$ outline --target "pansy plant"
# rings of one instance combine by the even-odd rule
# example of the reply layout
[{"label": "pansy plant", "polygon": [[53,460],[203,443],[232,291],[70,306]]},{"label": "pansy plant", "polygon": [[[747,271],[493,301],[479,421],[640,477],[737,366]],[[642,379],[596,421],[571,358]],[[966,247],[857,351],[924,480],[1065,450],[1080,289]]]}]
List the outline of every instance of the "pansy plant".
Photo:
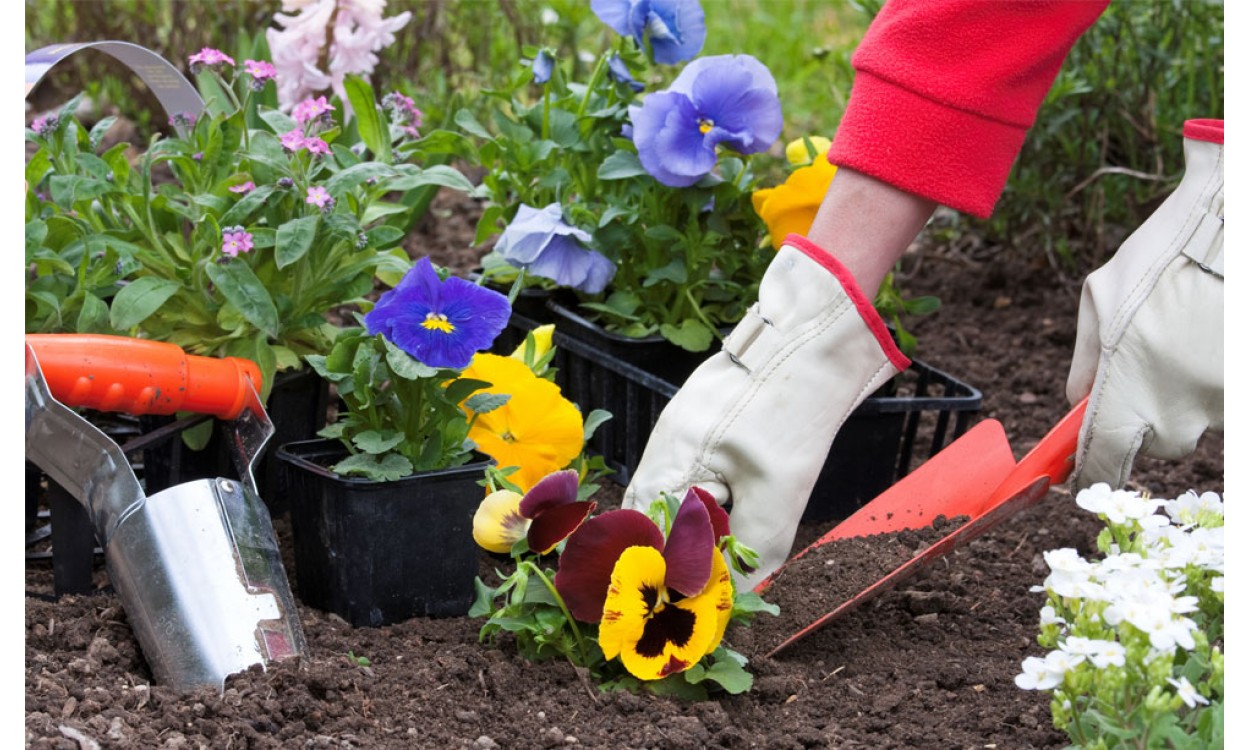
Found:
[{"label": "pansy plant", "polygon": [[[749,55],[698,56],[705,38],[703,10],[698,0],[596,0],[591,7],[601,20],[620,35],[580,80],[573,80],[573,51],[529,49],[510,89],[492,93],[499,105],[484,124],[466,110],[458,113],[459,139],[447,133],[441,143],[468,161],[486,167],[481,190],[491,200],[478,223],[477,242],[498,238],[483,264],[486,272],[504,283],[524,272],[525,283],[574,290],[583,313],[613,332],[632,337],[659,335],[691,351],[708,351],[722,330],[739,321],[753,299],[770,254],[760,248],[764,225],[752,209],[750,194],[759,183],[750,160],[770,147],[781,131],[782,113],[774,79],[763,64]],[[674,75],[663,66],[686,64],[668,89],[647,91],[643,82]]]},{"label": "pansy plant", "polygon": [[507,393],[484,391],[493,384],[464,375],[476,352],[488,348],[507,323],[510,309],[505,296],[457,277],[441,274],[426,257],[417,262],[395,288],[383,294],[361,321],[361,326],[342,330],[328,355],[310,355],[306,360],[321,376],[333,384],[347,408],[320,435],[340,439],[351,454],[332,468],[339,473],[381,480],[397,479],[415,472],[463,465],[472,457],[475,446],[468,436],[476,419],[508,403]]},{"label": "pansy plant", "polygon": [[[608,687],[645,687],[655,692],[705,698],[709,683],[734,694],[751,686],[744,658],[724,645],[725,630],[734,616],[747,620],[759,611],[777,612],[751,592],[736,592],[729,565],[751,564],[754,553],[736,543],[729,534],[728,517],[708,493],[693,487],[679,503],[672,496],[658,499],[647,514],[634,510],[613,510],[592,518],[594,505],[575,500],[575,475],[546,477],[523,497],[504,491],[492,493],[483,503],[475,523],[475,538],[489,551],[509,551],[517,562],[516,572],[494,589],[479,581],[479,598],[472,613],[489,617],[481,635],[486,638],[504,629],[515,632],[523,653],[534,658],[558,654],[591,671]],[[558,569],[553,572],[530,557],[558,553]],[[542,579],[539,588],[529,584],[533,575]]]}]

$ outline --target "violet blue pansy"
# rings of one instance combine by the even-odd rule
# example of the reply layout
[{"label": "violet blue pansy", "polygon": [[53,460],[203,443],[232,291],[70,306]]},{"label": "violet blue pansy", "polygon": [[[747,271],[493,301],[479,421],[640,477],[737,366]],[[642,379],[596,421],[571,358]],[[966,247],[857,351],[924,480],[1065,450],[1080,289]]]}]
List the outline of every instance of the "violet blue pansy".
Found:
[{"label": "violet blue pansy", "polygon": [[423,256],[393,289],[381,295],[376,305],[364,318],[366,330],[372,335],[382,334],[391,342],[425,365],[435,368],[463,369],[468,366],[475,352],[487,349],[508,323],[511,309],[506,296],[458,277],[441,278],[429,260]]},{"label": "violet blue pansy", "polygon": [[590,234],[563,221],[560,203],[552,203],[540,210],[521,203],[516,215],[504,231],[495,247],[495,251],[511,265],[524,269],[531,274],[554,280],[558,284],[592,294],[601,292],[617,271],[615,264],[602,254],[581,244],[591,240]]},{"label": "violet blue pansy", "polygon": [[642,104],[629,107],[634,142],[644,168],[661,183],[673,187],[692,186],[716,165],[716,147],[721,144],[739,153],[750,154],[766,150],[780,135],[783,121],[775,80],[764,65],[750,55],[724,55],[697,59],[687,66],[667,90],[647,95]]},{"label": "violet blue pansy", "polygon": [[632,36],[640,47],[644,47],[644,37],[649,41],[653,59],[656,63],[672,65],[695,57],[702,48],[706,35],[704,12],[698,0],[591,0],[591,7],[599,19],[622,36]]},{"label": "violet blue pansy", "polygon": [[533,82],[540,85],[549,82],[553,72],[555,60],[553,56],[545,49],[538,52],[531,64],[531,69],[534,77]]}]

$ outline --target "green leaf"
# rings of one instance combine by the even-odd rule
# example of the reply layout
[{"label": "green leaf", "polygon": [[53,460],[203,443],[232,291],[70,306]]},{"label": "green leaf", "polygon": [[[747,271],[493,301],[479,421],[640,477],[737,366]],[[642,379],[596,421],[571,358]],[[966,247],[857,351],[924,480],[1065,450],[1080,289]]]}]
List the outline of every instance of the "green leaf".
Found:
[{"label": "green leaf", "polygon": [[462,109],[457,111],[454,117],[455,124],[465,131],[473,135],[486,140],[491,140],[492,136],[468,109]]},{"label": "green leaf", "polygon": [[242,225],[249,219],[253,212],[263,205],[268,197],[276,189],[271,185],[263,185],[249,192],[222,214],[220,222],[222,226],[231,226]]},{"label": "green leaf", "polygon": [[375,456],[367,454],[359,454],[346,458],[331,468],[338,474],[362,476],[377,481],[393,481],[412,475],[413,469],[411,461],[402,455],[391,453],[380,459]]},{"label": "green leaf", "polygon": [[362,78],[355,75],[348,75],[344,81],[344,89],[351,104],[361,138],[379,161],[390,164],[392,160],[391,146],[388,127],[384,124],[377,108],[375,95],[372,86]]},{"label": "green leaf", "polygon": [[369,430],[358,434],[352,438],[353,444],[362,451],[375,455],[382,454],[403,443],[406,438],[403,433],[387,430],[381,431]]},{"label": "green leaf", "polygon": [[39,250],[48,234],[48,228],[46,223],[40,220],[34,220],[25,224],[25,253],[28,264],[34,254]]},{"label": "green leaf", "polygon": [[596,175],[601,180],[616,180],[627,179],[648,174],[641,163],[637,154],[626,151],[617,151],[603,161]]},{"label": "green leaf", "polygon": [[598,427],[614,417],[611,412],[601,409],[593,409],[584,419],[584,442],[589,443]]},{"label": "green leaf", "polygon": [[119,331],[125,331],[145,320],[159,309],[175,294],[181,289],[181,285],[176,281],[154,277],[141,277],[122,287],[115,296],[109,316],[112,327]]},{"label": "green leaf", "polygon": [[385,225],[380,225],[371,229],[366,232],[370,245],[377,249],[384,249],[402,239],[405,235],[404,231],[395,226]]},{"label": "green leaf", "polygon": [[439,371],[422,363],[389,341],[384,339],[386,350],[386,362],[394,375],[409,380],[415,380],[434,377]]},{"label": "green leaf", "polygon": [[693,319],[685,319],[678,327],[665,323],[660,326],[660,332],[663,337],[673,343],[691,352],[705,352],[710,348],[714,335],[713,331],[700,321]]},{"label": "green leaf", "polygon": [[921,296],[905,300],[903,304],[904,309],[907,313],[918,316],[931,314],[939,309],[941,304],[939,298],[935,296]]},{"label": "green leaf", "polygon": [[325,186],[328,192],[338,200],[347,191],[355,188],[369,180],[377,180],[391,177],[396,174],[395,168],[390,165],[377,162],[362,162],[341,170],[326,181]]},{"label": "green leaf", "polygon": [[511,398],[510,394],[477,393],[465,400],[464,404],[466,408],[478,414],[484,414],[494,410],[506,404]]},{"label": "green leaf", "polygon": [[296,129],[300,129],[299,124],[290,116],[280,111],[266,108],[260,108],[259,115],[261,118],[276,134],[280,136]]},{"label": "green leaf", "polygon": [[468,612],[468,616],[473,617],[483,617],[488,616],[493,612],[494,600],[497,594],[497,590],[488,586],[479,578],[475,578],[474,582],[475,598]]},{"label": "green leaf", "polygon": [[205,267],[206,272],[212,282],[224,297],[238,308],[248,322],[258,329],[273,337],[278,337],[279,323],[277,310],[268,291],[246,262],[235,259],[224,263],[208,263]]},{"label": "green leaf", "polygon": [[279,226],[276,236],[275,261],[278,268],[283,269],[302,259],[311,247],[316,235],[320,217],[315,215],[291,220]]},{"label": "green leaf", "polygon": [[468,193],[474,189],[472,182],[460,172],[452,167],[444,165],[435,165],[414,172],[410,172],[388,180],[386,185],[389,189],[401,191],[411,190],[419,187],[432,186],[446,187]]},{"label": "green leaf", "polygon": [[81,333],[111,333],[109,326],[109,308],[105,302],[93,294],[87,293],[83,298],[76,325],[76,332]]},{"label": "green leaf", "polygon": [[749,691],[753,683],[753,677],[745,668],[732,659],[717,659],[714,664],[707,668],[699,681],[711,681],[716,683],[729,694],[741,694]]},{"label": "green leaf", "polygon": [[491,383],[485,381],[468,378],[459,378],[446,386],[445,391],[445,396],[449,402],[457,404],[463,401],[476,391],[490,387]]}]

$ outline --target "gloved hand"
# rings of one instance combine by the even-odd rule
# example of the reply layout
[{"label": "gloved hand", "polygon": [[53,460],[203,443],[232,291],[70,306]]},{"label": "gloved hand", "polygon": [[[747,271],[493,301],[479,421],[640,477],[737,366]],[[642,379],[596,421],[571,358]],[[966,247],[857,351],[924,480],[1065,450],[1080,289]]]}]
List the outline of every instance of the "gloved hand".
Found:
[{"label": "gloved hand", "polygon": [[843,266],[809,240],[792,234],[777,253],[761,282],[758,301],[724,341],[722,349],[700,365],[662,412],[623,500],[624,507],[644,510],[664,491],[680,496],[693,484],[710,491],[720,503],[731,502],[730,527],[736,538],[760,554],[760,567],[737,583],[750,588],[778,568],[788,557],[797,527],[836,433],[855,406],[910,363],[894,343],[883,321]]},{"label": "gloved hand", "polygon": [[1223,120],[1191,120],[1184,125],[1185,175],[1177,188],[1145,223],[1125,241],[1111,260],[1086,279],[1081,299],[1075,352],[1067,386],[1068,399],[1074,403],[1087,394],[1090,399],[1080,436],[1074,482],[1077,490],[1098,482],[1124,487],[1138,451],[1155,458],[1174,459],[1190,454],[1206,429],[1223,430],[1224,387],[1223,358]]}]

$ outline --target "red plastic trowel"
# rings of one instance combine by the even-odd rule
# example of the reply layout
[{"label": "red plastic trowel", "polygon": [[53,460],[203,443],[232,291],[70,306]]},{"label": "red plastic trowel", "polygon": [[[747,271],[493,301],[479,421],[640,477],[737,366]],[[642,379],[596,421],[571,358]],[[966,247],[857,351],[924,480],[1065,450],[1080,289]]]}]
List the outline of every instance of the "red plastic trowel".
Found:
[{"label": "red plastic trowel", "polygon": [[[938,515],[950,518],[968,516],[968,521],[867,588],[774,647],[767,656],[775,655],[818,629],[894,587],[950,552],[1043,498],[1051,486],[1065,481],[1071,472],[1086,403],[1083,399],[1017,464],[1001,423],[995,420],[983,421],[808,547],[791,557],[791,562],[814,549],[835,540],[928,527]],[[785,565],[754,589],[762,594],[784,569]]]}]

